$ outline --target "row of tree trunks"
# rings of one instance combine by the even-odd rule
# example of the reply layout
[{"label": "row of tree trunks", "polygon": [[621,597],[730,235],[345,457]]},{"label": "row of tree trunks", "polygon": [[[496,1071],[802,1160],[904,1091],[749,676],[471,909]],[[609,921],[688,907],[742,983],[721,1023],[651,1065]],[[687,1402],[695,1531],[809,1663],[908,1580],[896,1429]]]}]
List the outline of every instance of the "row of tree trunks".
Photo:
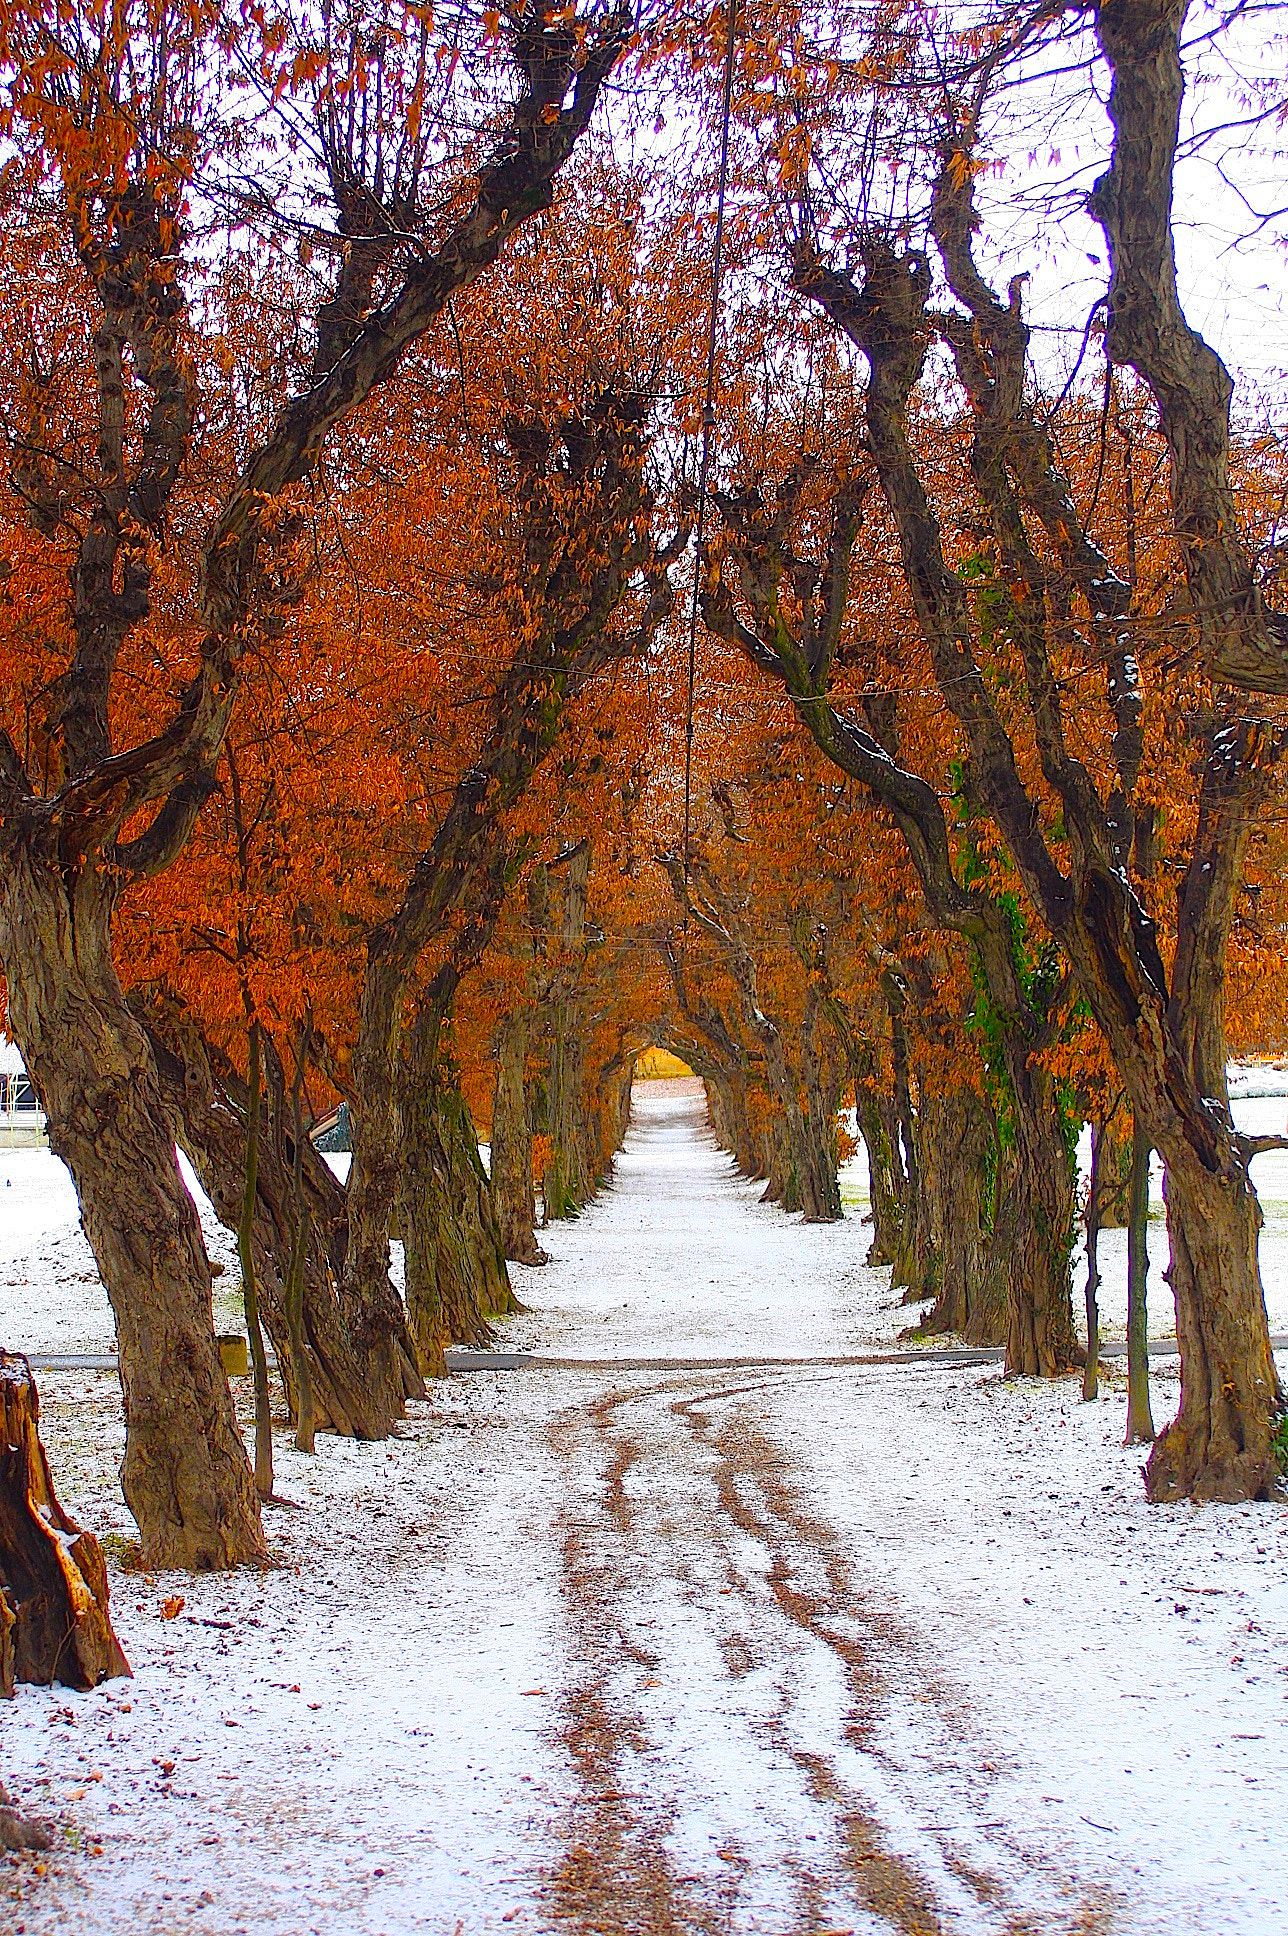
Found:
[{"label": "row of tree trunks", "polygon": [[[240,1215],[246,1148],[247,1099],[244,1079],[218,1050],[206,1042],[192,1018],[160,992],[149,990],[131,996],[131,1006],[147,1026],[171,1129],[224,1225],[236,1229]],[[384,1437],[389,1421],[344,1316],[336,1286],[347,1238],[343,1188],[306,1138],[300,1155],[308,1210],[308,1240],[305,1248],[302,1313],[317,1427],[358,1438]],[[299,1420],[285,1295],[295,1234],[293,1134],[283,1121],[284,1079],[280,1066],[272,1066],[268,1090],[267,1125],[259,1148],[252,1236],[261,1313],[272,1342],[293,1419]]]},{"label": "row of tree trunks", "polygon": [[752,1129],[748,1105],[746,1081],[739,1072],[728,1072],[711,1063],[702,1073],[707,1100],[709,1122],[716,1141],[730,1153],[742,1174],[758,1181],[763,1175],[760,1144]]},{"label": "row of tree trunks", "polygon": [[1007,1370],[1020,1375],[1058,1375],[1082,1360],[1072,1314],[1071,1267],[1076,1167],[1054,1087],[1019,1028],[998,1027],[1004,1066],[992,1072],[999,1116],[988,1099],[983,1065],[979,1082],[943,1086],[944,1046],[958,1063],[970,1040],[970,1012],[958,1019],[939,1006],[930,976],[914,970],[883,976],[890,1024],[894,1094],[885,1094],[874,1079],[876,1053],[849,1026],[845,1029],[860,1131],[867,1147],[874,1228],[873,1261],[891,1264],[893,1286],[905,1285],[907,1303],[935,1300],[920,1329],[932,1335],[952,1333],[975,1345],[1007,1344]]},{"label": "row of tree trunks", "polygon": [[761,1201],[778,1204],[788,1214],[803,1214],[806,1221],[836,1221],[841,1215],[834,1123],[836,1105],[825,1098],[815,1101],[812,1119],[809,1104],[802,1108],[798,1099],[792,1111],[779,1107],[777,1093],[761,1084],[753,1085],[760,1107],[753,1111],[748,1084],[738,1077],[705,1074],[710,1118],[717,1141],[732,1154],[741,1172],[751,1180],[765,1183]]},{"label": "row of tree trunks", "polygon": [[966,1084],[937,1092],[925,1085],[915,1117],[917,1184],[911,1219],[911,1255],[905,1303],[933,1297],[936,1303],[919,1328],[930,1335],[952,1333],[974,1344],[999,1344],[1005,1319],[1005,1293],[989,1270],[989,1180],[996,1139],[992,1116],[978,1091]]},{"label": "row of tree trunks", "polygon": [[519,1310],[506,1267],[506,1245],[474,1130],[444,1033],[447,1019],[433,1001],[425,1003],[405,1036],[400,1100],[402,1166],[399,1216],[405,1256],[405,1294],[409,1325],[419,1371],[426,1378],[445,1374],[445,1349],[451,1343],[483,1345],[491,1340],[490,1320]]},{"label": "row of tree trunks", "polygon": [[543,1214],[546,1223],[575,1217],[596,1192],[599,1180],[597,1155],[592,1151],[585,1105],[586,1065],[585,993],[581,985],[585,962],[591,844],[582,839],[546,870],[546,918],[554,932],[555,960],[550,993],[545,1008],[546,1055],[543,1124],[549,1148],[542,1184]]},{"label": "row of tree trunks", "polygon": [[675,903],[717,951],[737,993],[737,1021],[690,993],[679,955],[668,942],[665,951],[682,1014],[700,1032],[719,1064],[755,1074],[769,1117],[760,1131],[761,1154],[747,1173],[766,1175],[765,1199],[817,1222],[835,1221],[842,1215],[837,1170],[835,1115],[847,1071],[846,1058],[823,1040],[825,963],[817,960],[811,940],[803,939],[797,949],[802,961],[803,1001],[799,1026],[766,1010],[744,901],[725,888],[709,858],[669,854],[658,857],[669,878]]},{"label": "row of tree trunks", "polygon": [[[100,196],[89,140],[65,170],[46,167],[45,211],[91,269],[78,324],[97,347],[84,431],[86,463],[72,471],[33,426],[37,475],[49,456],[68,481],[51,528],[61,552],[73,534],[65,607],[75,644],[49,690],[51,763],[29,774],[15,743],[0,729],[0,953],[11,1025],[49,1122],[51,1144],[73,1174],[86,1233],[114,1311],[126,1425],[122,1486],[150,1566],[225,1567],[264,1556],[258,1500],[213,1333],[210,1272],[194,1207],[181,1178],[146,1036],[125,1006],[111,955],[112,913],[123,884],[171,865],[212,789],[246,659],[278,612],[275,582],[282,492],[309,475],[329,434],[387,382],[458,291],[488,269],[522,223],[544,210],[626,36],[621,21],[584,45],[562,25],[525,23],[517,36],[515,96],[496,149],[432,247],[378,250],[388,281],[376,323],[367,317],[370,253],[350,250],[301,331],[316,334],[315,368],[248,441],[232,476],[187,534],[196,571],[186,591],[199,638],[198,665],[176,683],[171,710],[137,709],[126,641],[153,616],[152,568],[173,493],[189,475],[211,482],[186,337],[184,290],[203,253],[176,182],[164,187],[157,128],[134,116],[116,159],[121,192]],[[136,51],[120,34],[95,77],[52,84],[77,125],[124,80]],[[357,1315],[381,1343],[381,1320],[362,1278]],[[405,228],[381,206],[372,220],[391,237]],[[622,575],[630,583],[639,559],[625,547]],[[396,1400],[392,1369],[382,1409],[388,1418]],[[207,54],[195,41],[184,57],[200,67]],[[133,719],[144,738],[119,740]]]},{"label": "row of tree trunks", "polygon": [[544,1214],[547,1222],[575,1216],[593,1199],[611,1174],[615,1156],[625,1136],[630,1117],[631,1068],[615,1056],[593,1077],[586,1069],[584,1052],[579,1053],[581,1080],[577,1090],[564,1095],[557,1120],[559,1135],[551,1134],[552,1161],[543,1186]]},{"label": "row of tree trunks", "polygon": [[533,1163],[532,1112],[525,1072],[531,1029],[530,1010],[525,1006],[506,1014],[499,1033],[493,1101],[490,1155],[490,1173],[493,1198],[506,1259],[534,1267],[549,1262],[535,1236],[536,1208]]}]

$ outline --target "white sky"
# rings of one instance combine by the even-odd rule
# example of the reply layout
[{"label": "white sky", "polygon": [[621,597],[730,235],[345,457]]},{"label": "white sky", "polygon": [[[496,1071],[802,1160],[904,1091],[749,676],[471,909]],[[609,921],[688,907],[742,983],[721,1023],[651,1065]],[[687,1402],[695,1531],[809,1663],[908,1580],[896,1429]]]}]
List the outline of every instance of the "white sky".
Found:
[{"label": "white sky", "polygon": [[[1182,154],[1175,177],[1174,227],[1181,292],[1189,320],[1220,353],[1238,382],[1242,408],[1282,415],[1288,370],[1288,220],[1282,211],[1258,230],[1257,216],[1288,205],[1283,132],[1272,127],[1223,129],[1248,113],[1248,89],[1264,88],[1288,101],[1288,44],[1270,9],[1249,9],[1213,43],[1204,42],[1217,10],[1196,4],[1187,22],[1191,77],[1182,110]],[[1085,196],[1107,163],[1112,130],[1102,104],[1108,90],[1108,72],[1099,64],[1092,75],[1098,103],[1083,77],[1052,83],[1036,79],[1017,101],[1013,125],[999,115],[992,150],[1012,156],[1003,171],[982,184],[980,200],[987,208],[985,235],[1006,238],[996,260],[1003,281],[1021,270],[1029,270],[1028,314],[1036,329],[1039,360],[1044,336],[1057,365],[1066,369],[1076,354],[1087,316],[1106,284],[1104,236],[1085,211]]]}]

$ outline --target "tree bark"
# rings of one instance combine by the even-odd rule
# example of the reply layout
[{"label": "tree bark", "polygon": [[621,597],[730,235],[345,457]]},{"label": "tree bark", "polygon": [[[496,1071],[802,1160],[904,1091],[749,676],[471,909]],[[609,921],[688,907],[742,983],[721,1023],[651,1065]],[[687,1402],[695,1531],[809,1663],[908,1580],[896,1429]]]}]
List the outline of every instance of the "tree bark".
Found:
[{"label": "tree bark", "polygon": [[760,1146],[751,1125],[748,1107],[746,1081],[740,1074],[711,1071],[703,1076],[707,1096],[709,1120],[717,1142],[732,1155],[741,1173],[750,1180],[761,1180],[763,1176]]},{"label": "tree bark", "polygon": [[1012,1037],[1008,1041],[1015,1146],[1002,1180],[994,1232],[994,1252],[1004,1263],[1007,1299],[1006,1369],[1010,1375],[1054,1377],[1084,1362],[1073,1319],[1070,1263],[1074,1229],[1075,1172],[1072,1154],[1065,1140],[1052,1081],[1030,1061],[1021,1044]]},{"label": "tree bark", "polygon": [[502,1023],[499,1037],[492,1113],[490,1183],[506,1259],[538,1267],[550,1261],[535,1237],[536,1214],[532,1151],[533,1133],[524,1073],[530,1024],[526,1007],[510,1012]]},{"label": "tree bark", "polygon": [[[185,1152],[224,1225],[236,1230],[245,1162],[247,1098],[245,1081],[227,1058],[206,1042],[192,1017],[159,991],[137,989],[130,997],[131,1010],[147,1027],[173,1136]],[[306,1137],[299,1151],[309,1230],[303,1260],[303,1321],[318,1428],[367,1440],[386,1436],[389,1422],[364,1362],[348,1332],[336,1289],[346,1243],[345,1197],[339,1184]],[[262,1310],[298,1428],[300,1405],[285,1301],[297,1219],[292,1203],[294,1153],[276,1133],[262,1140],[257,1168],[253,1246]]]},{"label": "tree bark", "polygon": [[837,1171],[835,1124],[841,1085],[835,1072],[827,1071],[819,1039],[820,994],[813,978],[807,986],[801,1033],[801,1075],[806,1101],[802,1124],[803,1193],[806,1222],[838,1221],[843,1215]]},{"label": "tree bark", "polygon": [[893,1102],[879,1094],[874,1084],[855,1079],[857,1124],[867,1153],[874,1237],[866,1261],[870,1267],[891,1266],[894,1287],[906,1282],[900,1271],[905,1267],[905,1218],[907,1183],[898,1151],[899,1130]]},{"label": "tree bark", "polygon": [[3,1402],[4,1436],[0,1448],[0,1695],[11,1696],[15,1680],[44,1685],[55,1681],[81,1690],[131,1672],[110,1622],[106,1571],[97,1540],[68,1517],[55,1496],[49,1464],[39,1437],[39,1399],[27,1359],[0,1351],[0,1398]]},{"label": "tree bark", "polygon": [[918,1329],[928,1335],[954,1333],[976,1344],[997,1344],[1005,1334],[1005,1295],[990,1295],[987,1267],[989,1244],[987,1216],[990,1168],[995,1139],[988,1109],[976,1091],[968,1086],[946,1093],[922,1092],[915,1120],[918,1177],[913,1263],[905,1303],[933,1296],[936,1304]]},{"label": "tree bark", "polygon": [[1132,1137],[1120,1127],[1121,1117],[1117,1113],[1101,1127],[1099,1161],[1100,1187],[1100,1229],[1125,1228],[1129,1224],[1132,1169]]},{"label": "tree bark", "polygon": [[445,1348],[452,1343],[484,1345],[492,1339],[490,1319],[521,1310],[509,1283],[502,1233],[466,1104],[442,1036],[445,1018],[433,1005],[423,1007],[404,1039],[404,1065],[401,1074],[402,1167],[400,1209],[406,1264],[406,1298],[409,1326],[421,1374],[434,1378],[445,1374]]},{"label": "tree bark", "polygon": [[227,1567],[265,1556],[255,1487],[213,1333],[211,1278],[194,1204],[181,1179],[148,1040],[124,1002],[110,952],[111,896],[101,869],[57,869],[19,851],[0,873],[0,952],[9,994],[9,1018],[48,1118],[51,1147],[67,1164],[77,1187],[83,1225],[113,1307],[126,1423],[126,1449],[120,1475],[125,1499],[139,1526],[144,1559],[150,1567]]},{"label": "tree bark", "polygon": [[304,1149],[306,1141],[303,1104],[305,1073],[312,1027],[311,1006],[299,1034],[292,1090],[291,1136],[293,1145],[291,1167],[292,1236],[288,1275],[284,1288],[284,1306],[290,1346],[289,1357],[294,1388],[294,1414],[296,1425],[296,1450],[311,1456],[315,1451],[316,1410],[309,1351],[305,1331],[305,1276],[311,1228],[311,1212],[304,1181]]},{"label": "tree bark", "polygon": [[1083,1374],[1082,1396],[1085,1403],[1098,1398],[1099,1331],[1098,1293],[1100,1278],[1098,1264],[1098,1241],[1102,1223],[1103,1171],[1108,1123],[1100,1120],[1092,1122],[1089,1188],[1085,1224],[1085,1248],[1086,1274],[1085,1301],[1088,1344]]},{"label": "tree bark", "polygon": [[401,1135],[396,1045],[402,1026],[403,985],[408,968],[379,933],[370,940],[360,1008],[358,1039],[352,1063],[353,1094],[349,1105],[353,1152],[347,1191],[348,1239],[340,1297],[348,1327],[363,1358],[384,1424],[382,1437],[402,1413],[406,1397],[426,1395],[402,1305],[390,1279],[390,1221],[401,1190]]}]

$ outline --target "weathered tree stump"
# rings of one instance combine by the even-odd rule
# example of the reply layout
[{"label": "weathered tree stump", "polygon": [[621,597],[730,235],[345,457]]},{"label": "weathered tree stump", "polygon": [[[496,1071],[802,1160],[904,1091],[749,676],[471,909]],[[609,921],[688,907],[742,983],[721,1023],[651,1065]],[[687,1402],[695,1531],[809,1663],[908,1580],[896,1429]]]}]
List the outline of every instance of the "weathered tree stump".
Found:
[{"label": "weathered tree stump", "polygon": [[47,1459],[38,1432],[39,1404],[37,1389],[26,1357],[0,1351],[0,1396],[3,1400],[4,1428],[0,1448],[0,1695],[12,1697],[15,1680],[39,1684],[57,1682],[83,1690],[131,1671],[109,1621],[106,1569],[97,1540],[74,1523],[57,1502]]}]

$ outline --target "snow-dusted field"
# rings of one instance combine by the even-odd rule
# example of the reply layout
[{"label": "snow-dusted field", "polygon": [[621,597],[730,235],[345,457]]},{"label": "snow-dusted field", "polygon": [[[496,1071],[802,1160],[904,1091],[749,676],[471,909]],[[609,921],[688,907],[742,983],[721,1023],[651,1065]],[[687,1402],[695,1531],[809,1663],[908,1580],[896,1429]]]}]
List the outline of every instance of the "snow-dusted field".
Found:
[{"label": "snow-dusted field", "polygon": [[[995,1367],[927,1364],[909,1366],[484,1372],[449,1379],[386,1446],[323,1441],[313,1462],[277,1442],[280,1489],[300,1506],[267,1515],[279,1567],[260,1577],[141,1576],[112,1566],[114,1613],[137,1676],[86,1695],[24,1688],[0,1719],[0,1774],[28,1805],[65,1823],[67,1840],[40,1876],[28,1858],[0,1897],[0,1930],[354,1936],[558,1928],[586,1931],[1102,1932],[1268,1936],[1288,1912],[1288,1592],[1283,1508],[1146,1508],[1115,1373],[1102,1403],[1080,1406],[1075,1385],[1006,1384]],[[552,1265],[515,1274],[530,1311],[507,1326],[507,1342],[569,1359],[825,1357],[887,1345],[910,1318],[862,1261],[868,1238],[857,1222],[808,1228],[757,1201],[701,1127],[701,1103],[670,1084],[642,1087],[614,1186],[578,1221],[543,1233]],[[103,1346],[111,1321],[59,1167],[45,1152],[0,1152],[0,1328],[10,1346],[69,1350]],[[112,1473],[122,1437],[112,1376],[50,1373],[43,1380],[45,1438],[66,1503],[100,1532],[131,1532]],[[1265,1254],[1272,1322],[1284,1328],[1288,1178],[1270,1157]],[[1156,1417],[1176,1404],[1175,1365],[1155,1373]],[[1285,1103],[1242,1103],[1278,1128]],[[1155,1332],[1165,1333],[1164,1287],[1155,1275]]]}]

